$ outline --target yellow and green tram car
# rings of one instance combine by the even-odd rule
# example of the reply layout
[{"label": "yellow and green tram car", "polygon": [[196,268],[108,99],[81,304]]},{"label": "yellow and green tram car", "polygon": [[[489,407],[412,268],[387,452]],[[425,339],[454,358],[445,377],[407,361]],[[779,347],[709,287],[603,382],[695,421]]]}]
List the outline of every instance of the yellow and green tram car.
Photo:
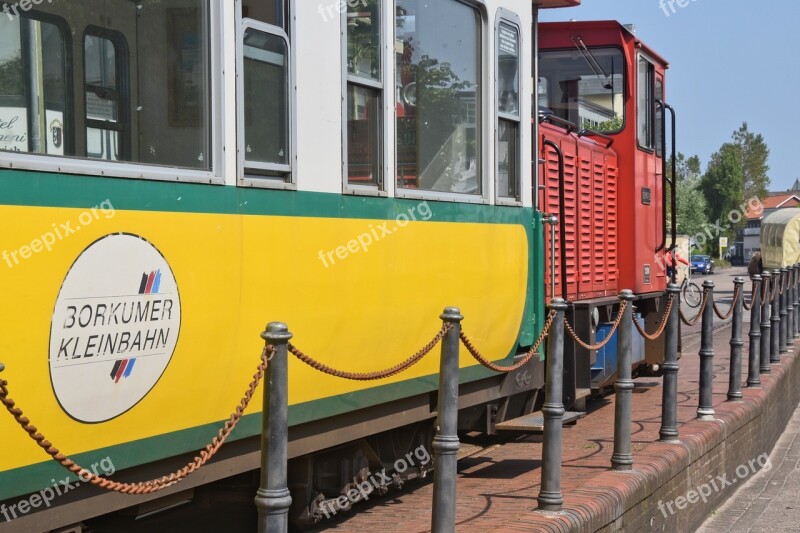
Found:
[{"label": "yellow and green tram car", "polygon": [[[0,334],[0,358],[12,397],[53,444],[84,465],[107,465],[117,480],[145,480],[175,469],[208,443],[238,402],[259,361],[266,322],[286,321],[297,345],[331,367],[369,372],[396,364],[430,340],[440,327],[439,313],[447,306],[461,307],[464,329],[491,360],[509,362],[532,345],[544,319],[541,217],[532,199],[532,3],[528,0],[290,0],[83,0],[25,1],[0,5]],[[333,497],[363,468],[389,464],[432,437],[439,357],[431,355],[409,371],[383,381],[362,384],[326,376],[293,359],[289,367],[290,457],[295,516],[318,520],[319,501]],[[208,466],[158,496],[122,496],[80,486],[44,505],[29,497],[68,477],[6,413],[0,416],[0,520],[23,530],[50,530],[258,468],[261,401],[255,400],[230,440]],[[484,370],[462,349],[461,427],[491,430],[494,421],[531,411],[544,380],[541,357],[506,377]]]}]

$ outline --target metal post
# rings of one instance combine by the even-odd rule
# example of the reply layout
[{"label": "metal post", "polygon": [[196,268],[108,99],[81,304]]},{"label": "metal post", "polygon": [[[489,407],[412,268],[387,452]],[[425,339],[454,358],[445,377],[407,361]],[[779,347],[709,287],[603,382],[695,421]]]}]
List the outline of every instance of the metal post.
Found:
[{"label": "metal post", "polygon": [[774,364],[780,362],[780,290],[782,280],[780,269],[773,269],[773,288],[775,296],[772,301],[771,320],[771,338],[770,363]]},{"label": "metal post", "polygon": [[260,486],[254,499],[258,512],[258,533],[287,533],[289,523],[289,510],[292,500],[288,487],[287,465],[288,455],[288,343],[292,336],[286,324],[274,322],[269,324],[261,336],[268,345],[272,345],[275,351],[269,363],[263,382],[263,405],[262,418]]},{"label": "metal post", "polygon": [[754,275],[752,279],[753,297],[751,303],[750,313],[749,350],[748,373],[747,386],[751,388],[759,387],[761,383],[759,373],[761,333],[760,329],[761,315],[761,275]]},{"label": "metal post", "polygon": [[632,313],[634,294],[629,290],[623,290],[619,297],[621,303],[627,303],[619,326],[618,351],[618,378],[614,386],[616,395],[615,408],[614,449],[611,460],[613,470],[631,470],[633,462],[631,443],[632,395],[634,388],[632,377]]},{"label": "metal post", "polygon": [[539,511],[561,511],[563,503],[563,497],[561,489],[561,471],[563,418],[565,411],[563,404],[564,342],[564,317],[567,306],[563,299],[554,298],[548,308],[556,313],[548,337],[545,391],[545,401],[542,410],[544,416],[542,466],[540,492],[537,499]]},{"label": "metal post", "polygon": [[738,298],[732,303],[733,309],[732,331],[730,344],[731,348],[730,355],[729,384],[729,389],[726,398],[730,401],[740,400],[743,396],[741,389],[742,361],[742,351],[744,343],[742,337],[742,325],[743,305],[744,293],[743,295],[744,278],[740,277],[736,277],[734,281],[735,290],[733,294],[738,294]]},{"label": "metal post", "polygon": [[772,275],[768,270],[762,273],[763,298],[761,312],[761,332],[760,355],[760,374],[767,374],[771,373],[770,361],[771,345],[771,309],[770,298],[772,281],[771,277]]},{"label": "metal post", "polygon": [[798,292],[800,289],[798,286],[798,281],[800,281],[800,265],[795,265],[791,268],[794,275],[794,282],[792,286],[792,306],[794,309],[794,321],[790,328],[792,332],[792,338],[796,339],[800,337],[800,301],[798,301]]},{"label": "metal post", "polygon": [[792,327],[792,337],[796,339],[800,337],[800,293],[800,268],[800,263],[791,268],[794,273],[794,290],[792,293],[792,305],[794,308],[794,323]]},{"label": "metal post", "polygon": [[794,335],[794,315],[795,311],[794,306],[794,299],[795,281],[794,283],[795,271],[793,266],[787,269],[786,308],[787,313],[786,328],[786,342],[787,352],[793,343]]},{"label": "metal post", "polygon": [[678,354],[680,299],[680,287],[675,283],[669,283],[667,293],[672,296],[673,300],[672,308],[668,319],[665,337],[665,359],[663,365],[662,410],[662,423],[659,433],[661,442],[673,442],[678,440],[677,413],[678,371],[679,371]]},{"label": "metal post", "polygon": [[447,307],[439,318],[452,326],[446,334],[442,342],[440,368],[437,414],[437,431],[432,444],[435,459],[432,528],[432,533],[455,533],[457,456],[460,445],[457,433],[459,380],[459,352],[462,315],[457,307]]},{"label": "metal post", "polygon": [[781,290],[779,306],[780,304],[780,334],[779,338],[780,344],[779,346],[781,354],[788,352],[788,311],[787,307],[788,303],[788,269],[785,268],[781,268]]},{"label": "metal post", "polygon": [[714,312],[713,305],[715,284],[710,280],[703,283],[706,299],[706,303],[702,317],[700,360],[700,389],[699,406],[697,410],[697,417],[701,420],[713,420],[715,413],[713,406],[713,330]]},{"label": "metal post", "polygon": [[555,283],[556,271],[556,243],[555,230],[558,223],[558,218],[554,215],[549,216],[545,221],[550,224],[550,263],[551,267],[550,271],[551,283],[551,290],[550,297],[555,299],[556,281]]}]

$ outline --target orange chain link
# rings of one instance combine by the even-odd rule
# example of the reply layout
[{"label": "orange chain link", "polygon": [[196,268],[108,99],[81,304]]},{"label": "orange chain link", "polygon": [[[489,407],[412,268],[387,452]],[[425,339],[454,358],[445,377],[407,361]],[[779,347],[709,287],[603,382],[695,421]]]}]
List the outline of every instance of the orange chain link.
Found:
[{"label": "orange chain link", "polygon": [[390,368],[384,370],[371,372],[353,372],[338,370],[318,361],[312,357],[306,354],[289,342],[289,351],[304,363],[321,372],[329,375],[355,381],[368,381],[384,379],[393,376],[402,372],[419,362],[432,351],[435,346],[443,339],[445,335],[452,327],[451,323],[445,323],[440,330],[429,343],[416,353],[404,361]]},{"label": "orange chain link", "polygon": [[693,326],[697,324],[702,316],[707,304],[708,298],[708,292],[704,289],[701,305],[697,315],[691,320],[686,317],[682,310],[679,312],[681,320],[685,325],[689,326]]},{"label": "orange chain link", "polygon": [[727,315],[720,312],[716,302],[713,302],[713,306],[715,314],[722,320],[728,320],[732,315],[734,311],[737,301],[740,296],[740,290],[739,286],[736,286],[732,300]]},{"label": "orange chain link", "polygon": [[564,321],[566,329],[571,337],[578,345],[587,350],[598,350],[606,346],[612,339],[622,320],[623,314],[628,305],[628,301],[622,301],[619,308],[617,317],[611,329],[603,341],[595,345],[591,345],[581,340],[565,317]]},{"label": "orange chain link", "polygon": [[493,371],[500,373],[508,373],[516,370],[522,367],[529,362],[531,358],[535,355],[544,339],[546,338],[553,324],[557,312],[551,311],[536,341],[523,359],[512,365],[506,367],[497,365],[488,360],[474,345],[463,331],[460,334],[460,339],[471,355],[483,366]]},{"label": "orange chain link", "polygon": [[261,361],[252,380],[239,404],[210,443],[190,463],[169,475],[143,482],[131,483],[124,483],[113,481],[95,474],[74,462],[46,439],[16,405],[9,395],[8,382],[0,379],[0,401],[23,429],[44,451],[65,468],[79,477],[82,481],[87,482],[106,490],[126,494],[148,494],[160,491],[177,483],[204,466],[218,451],[238,424],[265,373],[269,362],[276,351],[268,344],[261,353]]},{"label": "orange chain link", "polygon": [[643,326],[642,327],[634,317],[633,319],[633,323],[640,334],[645,338],[651,341],[657,340],[663,333],[666,327],[674,302],[674,295],[670,294],[668,298],[668,304],[664,312],[657,330],[653,335],[648,334]]}]

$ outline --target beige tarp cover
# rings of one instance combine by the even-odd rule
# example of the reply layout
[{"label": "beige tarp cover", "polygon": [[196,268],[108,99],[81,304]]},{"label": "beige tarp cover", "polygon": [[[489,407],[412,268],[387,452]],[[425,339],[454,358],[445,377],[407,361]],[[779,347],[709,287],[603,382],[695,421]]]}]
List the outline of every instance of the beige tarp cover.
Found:
[{"label": "beige tarp cover", "polygon": [[764,269],[784,268],[800,262],[800,208],[786,208],[777,210],[768,216],[762,221],[761,232],[761,249]]}]

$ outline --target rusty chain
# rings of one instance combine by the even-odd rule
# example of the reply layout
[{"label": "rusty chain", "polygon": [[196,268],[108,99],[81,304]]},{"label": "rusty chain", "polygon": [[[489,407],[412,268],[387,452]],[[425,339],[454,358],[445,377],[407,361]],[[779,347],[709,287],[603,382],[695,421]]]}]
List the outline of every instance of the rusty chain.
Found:
[{"label": "rusty chain", "polygon": [[680,313],[680,318],[683,323],[688,326],[693,326],[697,324],[704,313],[708,298],[708,291],[704,289],[701,305],[697,315],[692,319],[687,319],[681,308]]},{"label": "rusty chain", "polygon": [[512,365],[506,367],[497,365],[488,360],[474,345],[468,337],[463,331],[460,334],[460,339],[471,355],[483,366],[493,371],[500,373],[508,373],[516,370],[522,367],[529,362],[531,358],[535,355],[544,339],[546,338],[553,324],[556,312],[551,310],[539,336],[534,344],[523,359]]},{"label": "rusty chain", "polygon": [[755,290],[755,285],[753,282],[750,298],[750,303],[748,304],[746,297],[743,301],[743,309],[746,311],[750,311],[752,308],[752,304],[753,304],[756,291]]},{"label": "rusty chain", "polygon": [[728,320],[732,315],[734,311],[737,301],[740,296],[740,289],[738,285],[737,285],[734,292],[729,309],[727,314],[723,314],[719,309],[716,302],[713,302],[713,306],[715,314],[723,321]]},{"label": "rusty chain", "polygon": [[656,332],[651,335],[647,333],[644,327],[639,324],[637,320],[633,316],[633,322],[636,328],[641,335],[648,340],[653,341],[657,340],[663,333],[666,327],[674,302],[674,297],[671,293],[668,298],[668,303]]},{"label": "rusty chain", "polygon": [[261,361],[253,378],[239,404],[210,443],[187,465],[169,475],[143,482],[131,483],[124,483],[113,481],[95,474],[74,462],[46,439],[16,405],[14,401],[9,397],[8,382],[0,379],[0,401],[23,429],[43,450],[62,466],[77,476],[83,481],[109,491],[134,495],[155,493],[176,484],[202,467],[216,454],[240,421],[266,371],[268,364],[276,350],[268,344],[261,353]]},{"label": "rusty chain", "polygon": [[566,329],[571,337],[578,345],[587,350],[598,350],[606,346],[612,339],[622,320],[623,314],[628,304],[628,301],[621,301],[617,317],[611,329],[608,333],[604,340],[597,344],[591,345],[582,341],[571,326],[565,317],[564,321]]},{"label": "rusty chain", "polygon": [[321,372],[332,376],[355,381],[370,381],[384,379],[393,376],[402,372],[419,362],[432,351],[435,346],[443,339],[445,335],[453,326],[449,323],[445,323],[440,330],[431,341],[416,353],[404,361],[390,368],[381,371],[365,372],[351,372],[338,370],[318,361],[312,357],[306,354],[289,342],[289,351],[301,361],[311,367]]}]

